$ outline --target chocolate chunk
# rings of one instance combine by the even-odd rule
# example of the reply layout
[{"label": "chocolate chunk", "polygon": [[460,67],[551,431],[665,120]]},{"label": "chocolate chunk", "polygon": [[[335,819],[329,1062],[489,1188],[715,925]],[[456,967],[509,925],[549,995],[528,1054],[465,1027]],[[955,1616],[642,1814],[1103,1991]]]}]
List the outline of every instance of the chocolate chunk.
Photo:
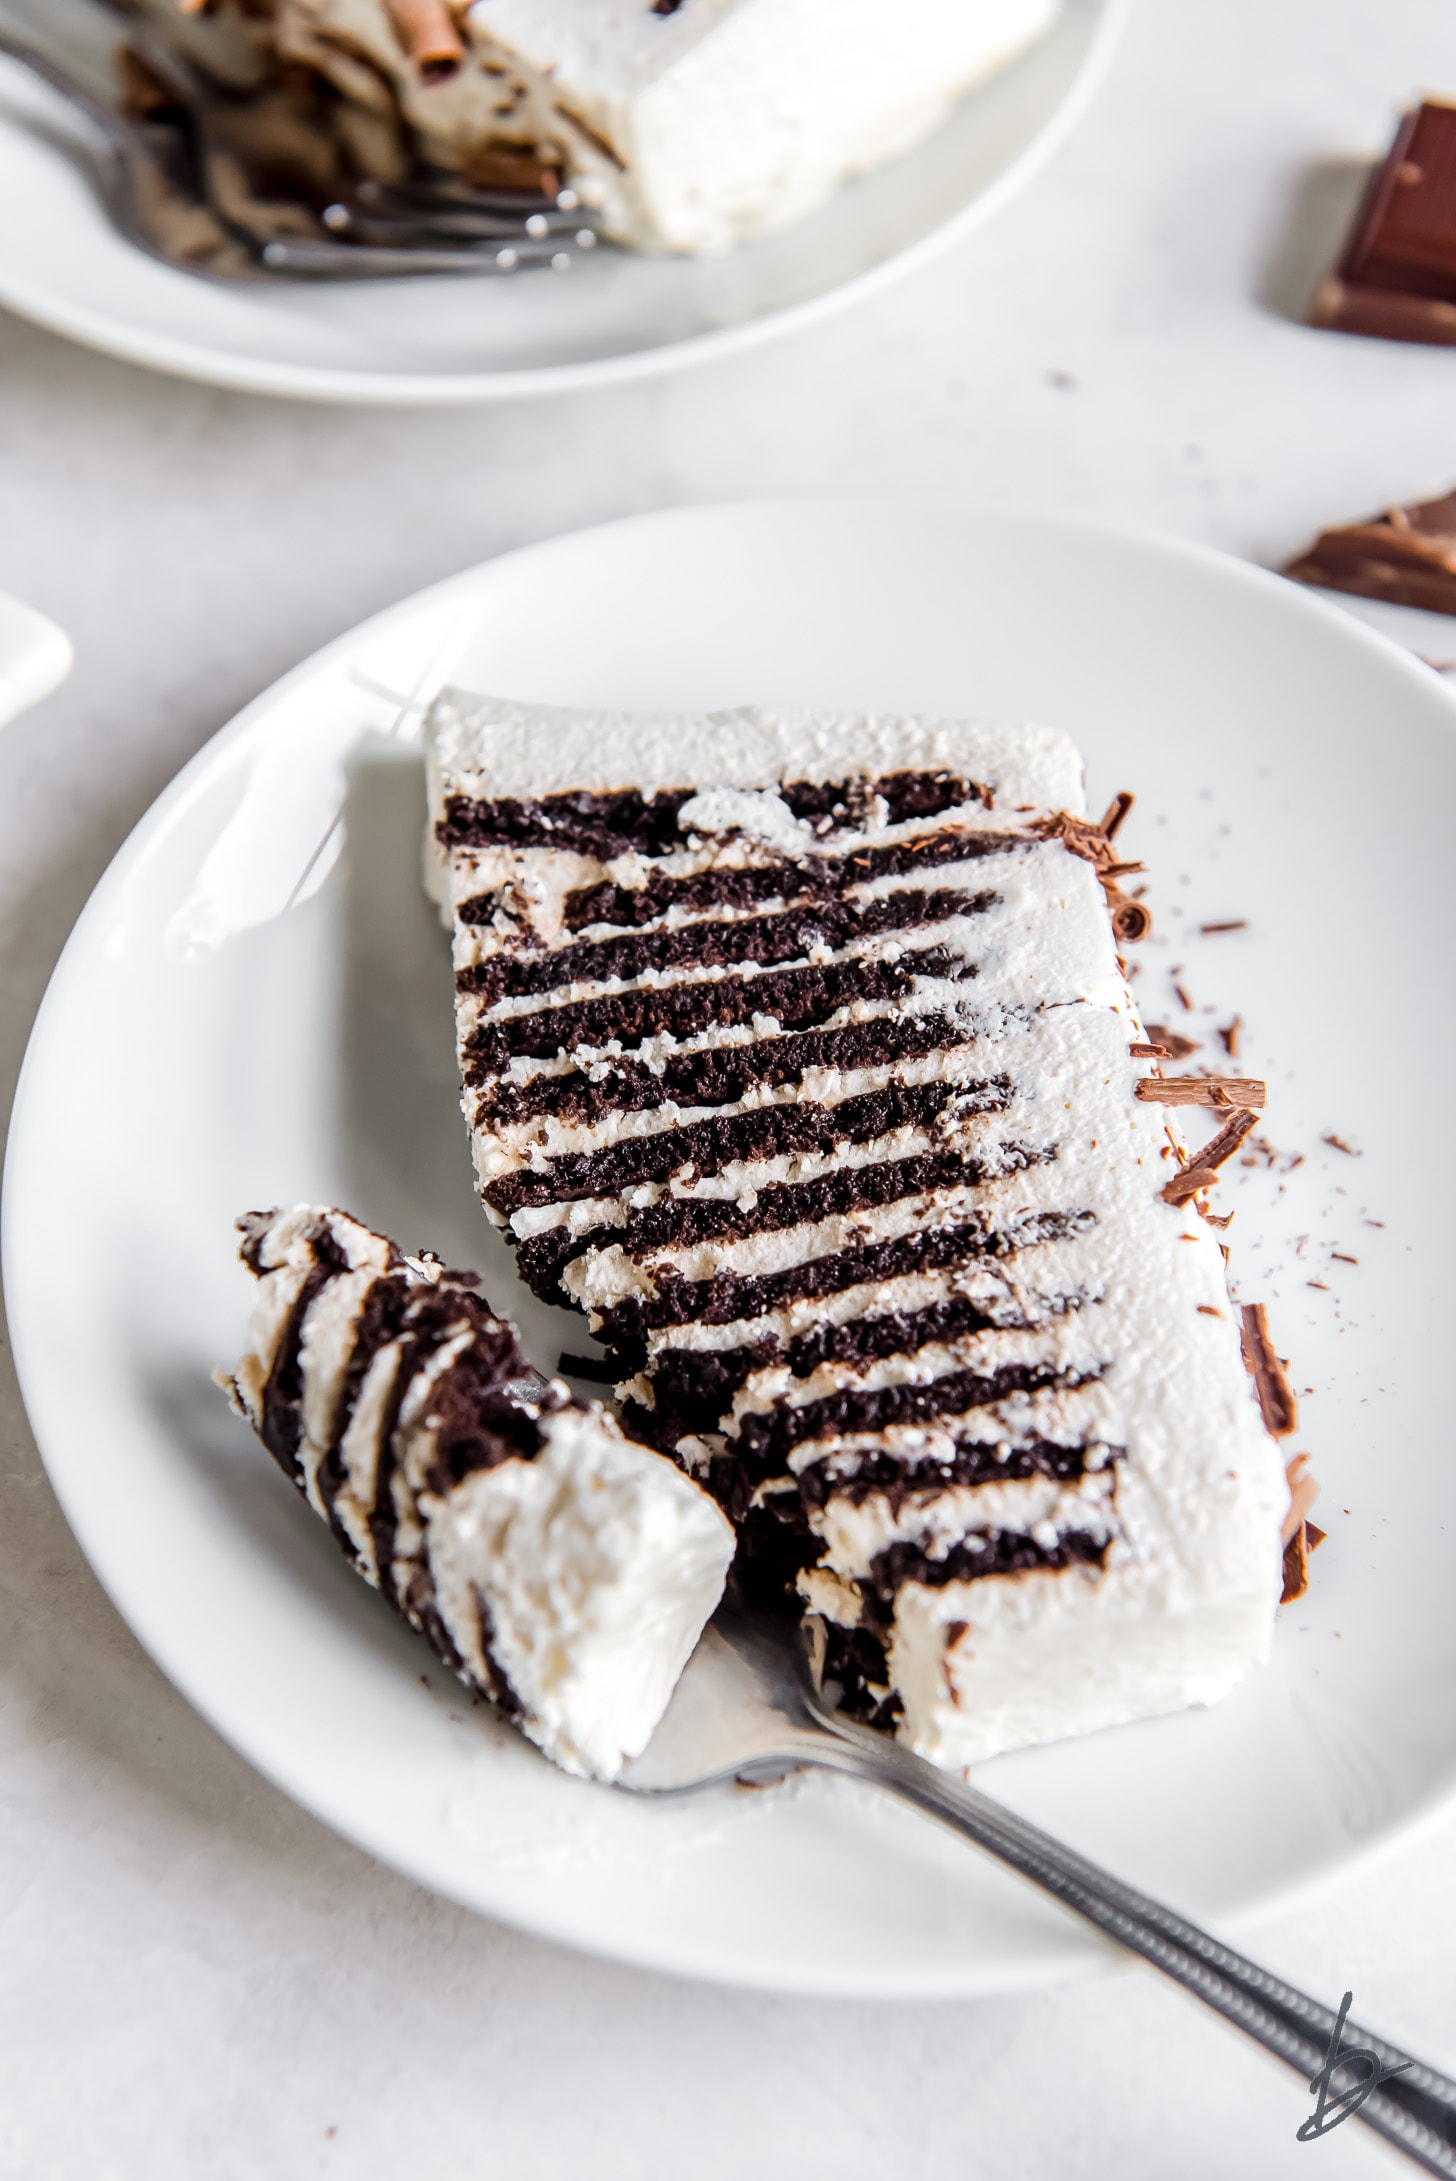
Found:
[{"label": "chocolate chunk", "polygon": [[1456,345],[1456,105],[1429,100],[1403,117],[1390,151],[1370,181],[1335,272],[1318,289],[1311,311],[1312,324],[1334,330],[1429,345]]},{"label": "chocolate chunk", "polygon": [[1265,1103],[1266,1085],[1258,1079],[1200,1077],[1172,1078],[1153,1076],[1137,1081],[1134,1094],[1141,1101],[1173,1106],[1200,1106],[1222,1109],[1236,1108],[1261,1109]]},{"label": "chocolate chunk", "polygon": [[1284,573],[1303,583],[1437,612],[1456,613],[1456,491],[1439,498],[1403,507],[1391,507],[1382,514],[1348,525],[1325,529],[1305,552],[1289,563]]}]

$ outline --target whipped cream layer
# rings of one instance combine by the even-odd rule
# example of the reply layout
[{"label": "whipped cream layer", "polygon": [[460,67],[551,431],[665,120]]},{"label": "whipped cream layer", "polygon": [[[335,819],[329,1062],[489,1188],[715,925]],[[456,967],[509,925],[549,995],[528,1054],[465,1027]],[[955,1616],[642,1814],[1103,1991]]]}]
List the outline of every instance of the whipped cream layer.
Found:
[{"label": "whipped cream layer", "polygon": [[397,119],[430,164],[491,175],[491,154],[518,152],[560,173],[601,209],[608,233],[639,248],[712,253],[789,223],[821,203],[841,181],[909,148],[937,125],[957,98],[1044,32],[1057,0],[903,0],[888,14],[881,0],[684,0],[665,8],[643,0],[368,0],[218,0],[200,20],[169,0],[141,0],[147,11],[234,80],[293,63],[327,77],[358,116],[357,148],[371,172],[388,165]]},{"label": "whipped cream layer", "polygon": [[1081,760],[1066,737],[1038,727],[747,711],[689,718],[567,713],[445,694],[430,716],[427,882],[453,925],[459,1050],[481,1194],[537,1294],[581,1309],[615,1361],[625,1425],[699,1476],[736,1521],[743,1580],[824,1616],[829,1670],[853,1710],[957,1767],[1017,1745],[1221,1697],[1267,1650],[1279,1590],[1286,1481],[1244,1370],[1219,1247],[1195,1206],[1162,1199],[1180,1152],[1161,1107],[1135,1095],[1149,1073],[1098,867],[1066,844],[1084,810]]},{"label": "whipped cream layer", "polygon": [[338,1210],[302,1206],[242,1218],[242,1256],[260,1282],[244,1357],[217,1381],[332,1532],[348,1558],[468,1685],[500,1706],[544,1752],[567,1770],[608,1780],[645,1747],[705,1622],[716,1606],[733,1549],[732,1530],[712,1500],[660,1454],[629,1442],[601,1405],[573,1402],[563,1384],[544,1382],[522,1357],[513,1332],[474,1292],[474,1275],[447,1272],[433,1259],[407,1259],[387,1240]]}]

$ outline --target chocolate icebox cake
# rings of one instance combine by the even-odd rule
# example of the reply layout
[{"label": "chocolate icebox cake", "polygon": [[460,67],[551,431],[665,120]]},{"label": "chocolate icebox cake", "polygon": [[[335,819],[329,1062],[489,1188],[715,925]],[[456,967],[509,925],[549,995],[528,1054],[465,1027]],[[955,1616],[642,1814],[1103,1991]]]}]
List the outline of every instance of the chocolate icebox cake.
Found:
[{"label": "chocolate icebox cake", "polygon": [[[1147,924],[1111,842],[1123,803],[1099,826],[1086,819],[1081,759],[1064,735],[1037,727],[753,710],[672,718],[547,709],[446,692],[429,718],[427,881],[454,933],[459,1058],[481,1196],[536,1295],[582,1312],[609,1356],[625,1430],[670,1454],[733,1518],[748,1593],[821,1617],[827,1670],[850,1708],[943,1765],[1220,1697],[1267,1652],[1280,1585],[1285,1471],[1245,1372],[1219,1244],[1200,1207],[1215,1165],[1189,1164],[1170,1105],[1251,1098],[1259,1085],[1165,1096],[1118,954]],[[1253,1123],[1236,1109],[1219,1142]]]},{"label": "chocolate icebox cake", "polygon": [[129,0],[129,7],[237,97],[280,87],[325,92],[322,118],[357,173],[396,184],[427,168],[460,174],[482,186],[557,191],[565,182],[600,213],[606,233],[637,248],[712,253],[785,225],[822,203],[842,180],[903,152],[932,131],[963,93],[1030,44],[1053,21],[1058,0],[900,0],[890,12],[877,0],[414,0]]},{"label": "chocolate icebox cake", "polygon": [[646,1745],[721,1590],[734,1545],[731,1529],[708,1495],[659,1454],[631,1443],[600,1404],[581,1404],[531,1370],[511,1330],[474,1291],[475,1275],[448,1271],[432,1258],[411,1258],[343,1211],[306,1205],[243,1217],[241,1256],[260,1282],[245,1354],[218,1382],[331,1532],[349,1560],[468,1685],[500,1706],[544,1752],[569,1771],[609,1780]]}]

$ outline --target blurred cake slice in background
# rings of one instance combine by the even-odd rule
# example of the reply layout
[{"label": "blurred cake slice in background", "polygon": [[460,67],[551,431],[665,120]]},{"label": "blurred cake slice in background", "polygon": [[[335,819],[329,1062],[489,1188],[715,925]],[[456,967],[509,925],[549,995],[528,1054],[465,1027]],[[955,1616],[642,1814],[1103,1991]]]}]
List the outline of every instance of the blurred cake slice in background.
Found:
[{"label": "blurred cake slice in background", "polygon": [[1052,0],[802,0],[342,0],[130,0],[135,13],[235,94],[325,86],[329,125],[360,174],[401,183],[423,168],[444,169],[490,188],[576,192],[615,240],[649,251],[713,253],[785,226],[818,206],[845,180],[909,149],[937,126],[959,97],[1039,37],[1058,11]]}]

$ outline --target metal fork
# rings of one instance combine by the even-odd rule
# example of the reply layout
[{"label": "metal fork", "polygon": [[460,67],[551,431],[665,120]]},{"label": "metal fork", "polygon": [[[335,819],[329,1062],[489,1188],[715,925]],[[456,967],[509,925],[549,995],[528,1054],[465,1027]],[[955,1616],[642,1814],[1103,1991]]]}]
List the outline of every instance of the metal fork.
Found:
[{"label": "metal fork", "polygon": [[[7,24],[0,24],[0,54],[20,63],[77,107],[90,125],[99,189],[116,228],[133,244],[175,269],[212,280],[351,279],[461,273],[496,277],[535,267],[564,273],[599,242],[591,212],[569,188],[549,196],[475,189],[455,176],[440,175],[393,187],[365,179],[317,212],[302,204],[278,207],[274,233],[222,206],[211,182],[210,111],[216,107],[205,86],[178,56],[156,47],[139,25],[113,32],[98,54],[94,26],[89,29],[90,56],[60,54]],[[186,130],[127,114],[106,84],[127,51],[137,52],[186,122]]]},{"label": "metal fork", "polygon": [[[922,1760],[896,1741],[840,1715],[820,1681],[821,1631],[811,1621],[807,1631],[725,1600],[705,1632],[647,1749],[618,1777],[617,1786],[643,1796],[682,1793],[738,1778],[763,1781],[805,1765],[847,1774],[882,1788],[976,1844],[1177,1982],[1296,2070],[1315,2090],[1325,2072],[1330,2127],[1342,2102],[1421,2167],[1434,2174],[1456,2177],[1456,2083],[1265,1971],[1191,1922],[1108,1873],[974,1787]],[[1379,2070],[1396,2069],[1355,2105],[1359,2086],[1373,2076]],[[1330,2080],[1340,2065],[1356,2072],[1342,2090]]]}]

